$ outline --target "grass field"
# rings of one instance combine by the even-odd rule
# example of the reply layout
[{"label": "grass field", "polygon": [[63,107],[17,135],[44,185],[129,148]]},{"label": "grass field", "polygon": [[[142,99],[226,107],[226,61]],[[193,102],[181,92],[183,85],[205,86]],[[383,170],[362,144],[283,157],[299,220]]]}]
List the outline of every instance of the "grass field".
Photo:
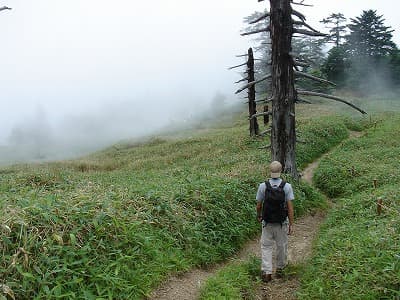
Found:
[{"label": "grass field", "polygon": [[[258,148],[268,143],[262,139],[248,138],[248,125],[243,114],[221,125],[191,132],[185,132],[184,137],[157,136],[144,143],[123,143],[81,159],[33,165],[18,165],[0,169],[1,213],[0,220],[2,238],[1,242],[0,283],[6,297],[20,299],[141,299],[169,274],[224,260],[238,250],[244,242],[258,233],[258,225],[255,221],[254,201],[257,185],[265,179],[269,154]],[[318,107],[313,111],[308,108],[299,109],[298,122],[302,137],[307,143],[299,145],[297,155],[300,169],[347,137],[349,124],[357,124],[349,118],[333,115],[329,108]],[[327,206],[321,194],[306,184],[296,184],[296,214],[300,215]]]},{"label": "grass field", "polygon": [[[301,281],[301,287],[298,293],[298,299],[400,299],[400,199],[399,185],[400,151],[400,114],[391,112],[384,112],[369,117],[369,121],[363,120],[359,122],[345,122],[348,129],[365,131],[362,137],[346,141],[322,159],[314,177],[315,185],[324,193],[334,200],[334,208],[330,210],[314,247],[313,256],[307,264],[288,266]],[[245,296],[249,299],[255,299],[255,287],[258,281],[252,276],[253,272],[251,261],[235,267],[241,273],[237,276],[229,276],[232,272],[229,267],[220,271],[203,286],[201,299],[224,299],[223,295],[230,293],[230,299],[241,299]],[[384,206],[381,215],[377,215],[377,198],[382,198]],[[238,285],[241,289],[235,289]]]},{"label": "grass field", "polygon": [[[320,237],[315,246],[314,257],[305,270],[300,298],[313,299],[400,299],[400,293],[400,166],[400,115],[394,114],[387,114],[360,138],[350,140],[323,159],[315,176],[316,185],[327,194],[336,198],[336,204],[321,230]],[[377,214],[377,198],[382,198],[385,206],[381,215]]]}]

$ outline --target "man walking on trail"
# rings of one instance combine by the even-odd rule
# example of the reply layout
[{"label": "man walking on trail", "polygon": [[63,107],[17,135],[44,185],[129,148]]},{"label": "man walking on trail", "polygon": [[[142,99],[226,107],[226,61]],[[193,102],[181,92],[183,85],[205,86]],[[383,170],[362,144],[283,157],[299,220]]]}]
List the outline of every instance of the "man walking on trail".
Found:
[{"label": "man walking on trail", "polygon": [[287,265],[287,256],[288,234],[292,234],[293,230],[294,213],[293,208],[294,193],[291,185],[280,178],[282,170],[281,162],[273,161],[269,166],[271,178],[265,182],[260,184],[256,195],[257,204],[256,208],[258,221],[262,223],[261,248],[261,254],[262,262],[261,269],[263,282],[268,282],[272,280],[272,255],[274,244],[276,244],[276,275],[281,278],[284,267]]}]

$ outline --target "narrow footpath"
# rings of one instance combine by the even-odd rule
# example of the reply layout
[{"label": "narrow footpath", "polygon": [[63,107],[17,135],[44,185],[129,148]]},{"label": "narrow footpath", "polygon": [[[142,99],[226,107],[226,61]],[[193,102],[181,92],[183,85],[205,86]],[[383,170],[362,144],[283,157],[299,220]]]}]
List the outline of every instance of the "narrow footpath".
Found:
[{"label": "narrow footpath", "polygon": [[[233,261],[245,261],[252,256],[260,257],[260,246],[259,239],[249,241],[237,255],[226,262],[216,265],[209,269],[195,269],[187,272],[178,277],[174,276],[168,280],[150,295],[149,300],[194,300],[199,298],[200,287],[207,279],[215,274],[220,269]],[[312,243],[325,216],[323,213],[319,212],[315,214],[304,216],[296,220],[294,227],[294,234],[289,237],[288,261],[292,264],[297,264],[306,260],[310,257]],[[299,286],[299,282],[297,278],[290,278],[278,279],[273,277],[273,281],[267,284],[262,284],[256,298],[264,300],[269,299],[296,299],[296,292]],[[312,180],[314,171],[318,166],[320,160],[318,159],[305,168],[302,173],[302,180],[312,184]],[[357,132],[350,132],[350,138],[359,137],[361,134]]]}]

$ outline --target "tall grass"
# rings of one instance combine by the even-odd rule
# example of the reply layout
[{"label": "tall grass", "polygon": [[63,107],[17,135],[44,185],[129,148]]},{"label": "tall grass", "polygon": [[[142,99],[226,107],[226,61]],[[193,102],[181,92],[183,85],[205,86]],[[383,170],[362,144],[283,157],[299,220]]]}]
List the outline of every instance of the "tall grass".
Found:
[{"label": "tall grass", "polygon": [[[257,185],[265,179],[269,156],[258,148],[264,144],[263,140],[247,138],[247,123],[241,121],[228,124],[221,128],[210,129],[183,139],[156,138],[143,145],[124,143],[82,159],[38,165],[15,166],[0,170],[0,210],[1,240],[0,285],[17,299],[139,299],[145,296],[170,273],[183,271],[194,266],[211,264],[225,259],[239,249],[243,243],[258,232],[258,225],[255,221],[254,198]],[[348,134],[342,118],[305,120],[300,125],[308,140],[313,142],[300,148],[298,154],[300,167],[320,155],[324,150],[340,142]],[[296,213],[300,214],[325,205],[323,197],[305,184],[296,186]]]},{"label": "tall grass", "polygon": [[[400,116],[396,114],[385,114],[379,122],[367,131],[363,137],[350,140],[321,161],[320,167],[316,173],[315,180],[320,189],[332,197],[337,197],[335,209],[331,212],[321,231],[320,237],[316,244],[313,258],[302,279],[302,288],[299,293],[300,299],[400,299],[400,192],[398,188],[400,181],[400,133],[399,126]],[[382,197],[385,207],[381,215],[377,215],[377,197]],[[373,186],[376,179],[377,189]]]}]

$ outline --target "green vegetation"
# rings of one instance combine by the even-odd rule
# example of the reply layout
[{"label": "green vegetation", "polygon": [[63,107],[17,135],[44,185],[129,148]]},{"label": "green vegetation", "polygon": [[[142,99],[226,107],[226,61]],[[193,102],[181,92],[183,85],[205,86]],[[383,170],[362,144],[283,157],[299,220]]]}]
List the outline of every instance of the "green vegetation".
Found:
[{"label": "green vegetation", "polygon": [[255,284],[259,279],[260,260],[254,257],[252,257],[248,262],[231,264],[221,270],[213,277],[208,280],[202,289],[200,297],[201,300],[228,299],[232,300],[249,299],[256,299],[256,293]]},{"label": "green vegetation", "polygon": [[[266,141],[247,137],[247,122],[243,121],[204,131],[176,140],[172,138],[155,138],[145,144],[129,144],[119,145],[85,158],[77,160],[37,165],[19,165],[0,170],[1,211],[0,222],[2,237],[0,248],[2,259],[0,263],[0,283],[5,291],[19,299],[139,299],[146,295],[169,274],[224,260],[235,252],[244,242],[258,233],[258,225],[255,221],[254,202],[256,188],[266,175],[266,167],[270,157],[258,148]],[[298,154],[299,166],[303,166],[337,144],[348,135],[344,117],[322,117],[312,120],[298,118],[303,137],[310,143],[299,146]],[[308,185],[296,184],[296,215],[326,206],[323,197]]]},{"label": "green vegetation", "polygon": [[[321,230],[320,236],[315,246],[314,255],[302,278],[302,288],[299,294],[300,298],[309,299],[396,299],[400,297],[400,192],[398,188],[400,183],[400,133],[399,128],[400,116],[396,114],[386,114],[382,120],[375,123],[375,126],[366,131],[363,137],[346,141],[343,145],[322,160],[314,178],[318,187],[331,197],[340,197]],[[384,206],[382,215],[377,215],[377,197],[382,197]],[[373,183],[373,179],[377,179],[377,189]]]}]

